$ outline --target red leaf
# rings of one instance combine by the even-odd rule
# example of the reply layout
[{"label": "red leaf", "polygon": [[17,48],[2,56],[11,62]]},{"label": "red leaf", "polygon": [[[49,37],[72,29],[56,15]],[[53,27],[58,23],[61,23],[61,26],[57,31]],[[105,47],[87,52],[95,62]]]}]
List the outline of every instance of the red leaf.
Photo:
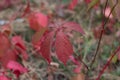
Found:
[{"label": "red leaf", "polygon": [[50,54],[51,50],[49,49],[51,49],[52,41],[54,34],[54,32],[50,32],[46,34],[44,38],[44,40],[41,45],[40,51],[42,56],[50,63],[51,61]]},{"label": "red leaf", "polygon": [[79,61],[78,60],[73,57],[75,56],[70,56],[70,60],[76,65],[80,65]]},{"label": "red leaf", "polygon": [[7,68],[14,71],[15,74],[18,78],[20,74],[25,73],[28,71],[27,69],[22,66],[22,65],[15,61],[9,61],[8,65],[7,63]]},{"label": "red leaf", "polygon": [[21,36],[14,36],[12,39],[12,44],[15,45],[16,48],[18,52],[20,52],[25,60],[28,59],[28,56],[26,52],[26,47],[23,40],[22,40]]},{"label": "red leaf", "polygon": [[59,31],[56,36],[55,46],[56,52],[57,55],[61,62],[62,61],[65,65],[66,63],[69,58],[73,53],[73,48],[67,36],[61,31]]},{"label": "red leaf", "polygon": [[11,80],[8,78],[4,75],[0,75],[0,80]]},{"label": "red leaf", "polygon": [[78,0],[72,0],[70,4],[69,5],[69,9],[73,10],[76,6],[78,4]]},{"label": "red leaf", "polygon": [[26,50],[26,48],[24,42],[21,37],[22,36],[14,36],[13,38],[12,36],[12,41],[13,45],[17,46],[24,50]]},{"label": "red leaf", "polygon": [[70,56],[71,61],[76,65],[78,66],[73,70],[75,73],[80,73],[80,72],[82,68],[82,67],[79,61],[75,58],[73,57],[75,56]]},{"label": "red leaf", "polygon": [[9,49],[8,49],[0,59],[0,63],[1,62],[3,67],[6,68],[9,61],[11,60],[16,61],[17,60],[17,56],[15,52],[13,50]]},{"label": "red leaf", "polygon": [[24,60],[27,60],[28,59],[28,55],[27,52],[19,48],[19,52],[20,51],[22,55]]},{"label": "red leaf", "polygon": [[82,33],[80,34],[85,34],[85,33],[81,26],[78,24],[74,22],[67,22],[62,26],[68,29],[76,31]]},{"label": "red leaf", "polygon": [[48,23],[48,19],[46,15],[45,14],[36,12],[35,14],[35,12],[33,13],[30,15],[29,15],[28,19],[30,26],[33,30],[38,31],[42,28],[45,27],[47,27]]},{"label": "red leaf", "polygon": [[0,57],[3,55],[6,50],[10,48],[10,42],[8,38],[3,34],[0,32]]},{"label": "red leaf", "polygon": [[81,65],[77,65],[77,66],[74,70],[75,73],[80,73],[82,68],[82,66]]},{"label": "red leaf", "polygon": [[4,10],[5,8],[9,8],[9,7],[17,5],[21,3],[23,1],[19,0],[0,0],[0,10]]}]

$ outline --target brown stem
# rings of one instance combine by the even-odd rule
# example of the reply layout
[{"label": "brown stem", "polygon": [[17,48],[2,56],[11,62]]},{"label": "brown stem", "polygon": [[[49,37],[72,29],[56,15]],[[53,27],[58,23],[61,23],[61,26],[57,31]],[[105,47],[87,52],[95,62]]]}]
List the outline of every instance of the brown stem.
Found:
[{"label": "brown stem", "polygon": [[[92,66],[94,63],[99,50],[100,45],[102,38],[105,26],[109,20],[109,18],[113,11],[117,5],[118,4],[118,0],[116,2],[116,3],[112,8],[109,14],[109,15],[105,21],[105,23],[104,21],[102,26],[103,28],[101,31],[99,40],[97,48],[95,54],[91,63],[90,67],[92,67]],[[109,1],[106,1],[106,3],[105,10],[108,2]]]},{"label": "brown stem", "polygon": [[83,64],[86,68],[89,72],[90,71],[88,66],[87,66],[85,62],[80,59],[78,59],[82,62],[80,63],[84,63]]},{"label": "brown stem", "polygon": [[105,11],[107,7],[108,1],[109,0],[106,0],[105,6],[103,14],[105,15]]},{"label": "brown stem", "polygon": [[75,54],[76,59],[82,63],[86,68],[89,72],[89,67],[87,65],[80,57]]},{"label": "brown stem", "polygon": [[100,78],[104,72],[105,70],[109,65],[113,58],[120,50],[120,45],[114,52],[111,56],[111,57],[105,65],[101,71],[96,79],[96,80],[100,80]]}]

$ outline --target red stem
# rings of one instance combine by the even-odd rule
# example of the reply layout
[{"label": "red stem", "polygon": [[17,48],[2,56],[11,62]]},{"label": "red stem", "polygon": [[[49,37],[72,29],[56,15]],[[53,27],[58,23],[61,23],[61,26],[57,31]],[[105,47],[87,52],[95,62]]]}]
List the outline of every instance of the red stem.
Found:
[{"label": "red stem", "polygon": [[96,80],[100,80],[100,78],[104,72],[105,70],[109,65],[113,58],[120,50],[120,45],[114,52],[111,56],[111,58],[109,60],[105,65],[101,71],[96,79]]}]

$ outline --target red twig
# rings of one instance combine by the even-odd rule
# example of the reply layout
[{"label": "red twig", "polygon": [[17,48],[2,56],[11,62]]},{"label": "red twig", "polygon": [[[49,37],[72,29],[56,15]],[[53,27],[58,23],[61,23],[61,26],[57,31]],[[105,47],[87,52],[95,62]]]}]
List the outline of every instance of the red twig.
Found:
[{"label": "red twig", "polygon": [[114,52],[111,56],[111,57],[105,65],[101,71],[96,79],[96,80],[100,80],[100,78],[104,72],[105,70],[109,65],[113,58],[120,50],[120,45]]}]

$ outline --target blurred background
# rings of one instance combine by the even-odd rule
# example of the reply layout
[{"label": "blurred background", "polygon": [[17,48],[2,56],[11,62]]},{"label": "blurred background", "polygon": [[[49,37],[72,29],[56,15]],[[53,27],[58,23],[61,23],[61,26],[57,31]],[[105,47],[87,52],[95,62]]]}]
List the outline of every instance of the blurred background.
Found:
[{"label": "blurred background", "polygon": [[[20,17],[26,7],[28,2],[25,0],[0,0],[0,27],[1,27],[9,23],[12,27],[14,31],[16,34],[21,35],[26,42],[27,47],[28,45],[28,50],[30,58],[28,62],[24,63],[28,65],[29,65],[30,69],[33,69],[29,73],[30,76],[22,75],[20,79],[21,80],[95,80],[101,70],[105,64],[109,59],[111,55],[120,44],[120,2],[119,0],[118,1],[117,5],[116,2],[117,0],[108,0],[106,8],[105,10],[106,0],[100,0],[96,3],[91,0],[77,0],[77,3],[74,2],[74,0],[29,0],[30,2],[30,6],[31,10],[35,11],[39,11],[47,15],[50,19],[56,21],[54,20],[73,21],[79,23],[82,28],[84,29],[85,33],[85,35],[81,36],[82,35],[76,32],[72,32],[68,35],[71,37],[70,39],[74,48],[75,55],[76,55],[81,58],[84,63],[85,64],[89,67],[91,63],[93,57],[94,57],[101,31],[103,23],[108,17],[109,21],[106,24],[99,50],[97,57],[93,65],[93,69],[86,74],[87,69],[86,68],[84,64],[83,67],[80,72],[81,73],[77,73],[77,74],[73,71],[76,66],[70,61],[68,61],[68,63],[65,67],[64,65],[59,63],[57,59],[52,58],[56,65],[60,64],[59,65],[59,67],[55,67],[54,65],[48,66],[45,61],[40,57],[42,56],[37,56],[30,44],[31,38],[34,33],[35,32],[30,29],[25,17]],[[120,80],[120,52],[116,55],[115,55],[110,64],[103,74],[101,80]],[[115,4],[116,4],[116,6],[111,15],[109,17],[109,14]],[[13,19],[14,19],[11,23],[9,21]],[[80,60],[79,63],[83,64]],[[72,2],[72,8],[70,5]]]}]

